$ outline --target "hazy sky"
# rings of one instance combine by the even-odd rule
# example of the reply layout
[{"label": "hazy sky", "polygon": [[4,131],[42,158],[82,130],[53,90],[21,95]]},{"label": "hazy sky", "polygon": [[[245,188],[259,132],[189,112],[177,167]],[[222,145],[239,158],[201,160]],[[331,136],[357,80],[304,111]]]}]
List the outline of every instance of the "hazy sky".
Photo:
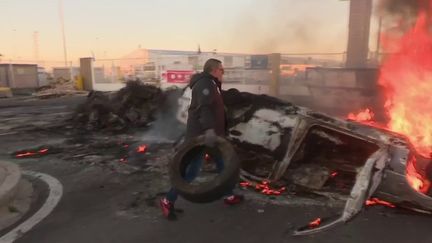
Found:
[{"label": "hazy sky", "polygon": [[[142,48],[196,50],[198,42],[204,52],[216,49],[221,52],[259,53],[274,52],[343,52],[346,48],[349,2],[337,0],[168,0],[63,0],[68,54],[71,60],[84,56],[91,56],[92,52],[99,58],[114,58],[122,56],[136,49],[140,44]],[[59,0],[0,0],[0,34],[0,52],[5,58],[34,60],[34,31],[39,31],[39,59],[63,61],[63,53],[59,15]]]}]

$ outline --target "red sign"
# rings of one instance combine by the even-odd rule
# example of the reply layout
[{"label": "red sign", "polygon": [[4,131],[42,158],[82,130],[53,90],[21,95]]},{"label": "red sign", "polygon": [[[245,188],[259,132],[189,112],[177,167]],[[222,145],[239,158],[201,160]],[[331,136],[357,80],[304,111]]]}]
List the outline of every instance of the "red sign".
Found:
[{"label": "red sign", "polygon": [[195,72],[191,70],[167,70],[165,74],[163,75],[166,77],[164,77],[167,81],[169,83],[188,83],[191,77]]}]

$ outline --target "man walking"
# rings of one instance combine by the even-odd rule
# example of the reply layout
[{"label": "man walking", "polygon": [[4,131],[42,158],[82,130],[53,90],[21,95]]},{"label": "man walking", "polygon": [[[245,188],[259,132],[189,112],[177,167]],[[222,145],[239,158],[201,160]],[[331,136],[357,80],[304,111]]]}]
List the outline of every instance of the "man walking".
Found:
[{"label": "man walking", "polygon": [[[221,93],[221,88],[224,72],[222,62],[216,59],[210,59],[205,63],[203,72],[195,75],[192,77],[189,85],[192,90],[192,98],[188,113],[186,140],[202,135],[205,137],[205,145],[208,147],[214,147],[216,142],[217,136],[225,136],[226,129],[225,124],[225,109]],[[178,195],[175,189],[172,187],[165,197],[161,199],[160,204],[164,217],[172,219],[175,218],[174,204],[177,199]],[[205,152],[201,151],[193,158],[185,173],[184,179],[189,182],[193,181],[197,177],[205,156]],[[234,205],[243,201],[243,196],[234,194],[232,191],[228,191],[223,201],[229,205]],[[219,156],[215,156],[214,160],[219,171],[223,170],[223,159]]]}]

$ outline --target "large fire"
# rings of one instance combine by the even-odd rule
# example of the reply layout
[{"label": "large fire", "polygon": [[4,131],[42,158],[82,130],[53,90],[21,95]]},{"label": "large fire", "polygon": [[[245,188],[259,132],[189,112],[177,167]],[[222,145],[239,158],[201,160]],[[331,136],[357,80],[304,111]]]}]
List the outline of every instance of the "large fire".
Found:
[{"label": "large fire", "polygon": [[[388,124],[384,126],[380,126],[408,137],[418,153],[427,158],[432,158],[432,100],[430,97],[432,93],[432,34],[431,30],[432,22],[432,15],[428,14],[432,9],[432,0],[418,0],[428,7],[419,11],[417,18],[410,29],[404,32],[400,30],[401,35],[395,35],[394,30],[382,33],[382,42],[384,50],[388,54],[384,59],[381,65],[379,83],[382,86],[386,101],[384,107],[387,113],[389,120]],[[424,179],[415,169],[415,157],[409,161],[407,168],[407,179],[409,183],[415,190],[423,192],[429,188],[429,181]],[[348,119],[364,123],[370,124],[373,119],[373,113],[369,108],[357,114],[349,114]]]},{"label": "large fire", "polygon": [[[381,68],[379,83],[383,88],[386,100],[385,104],[385,108],[388,114],[389,122],[385,128],[408,136],[418,152],[425,157],[431,158],[432,146],[432,103],[430,96],[432,93],[432,34],[429,28],[432,18],[424,11],[419,13],[418,18],[414,26],[401,37],[396,37],[386,33],[382,34],[382,40],[385,50],[391,52],[382,63]],[[373,119],[374,114],[369,108],[356,114],[352,113],[348,115],[348,119],[369,124]]]},{"label": "large fire", "polygon": [[429,28],[431,22],[431,18],[425,11],[419,13],[418,19],[413,27],[400,38],[390,37],[383,35],[383,47],[397,52],[388,56],[384,61],[381,67],[381,75],[378,83],[384,88],[386,99],[385,107],[388,112],[389,118],[388,128],[393,131],[403,134],[409,137],[419,153],[426,157],[431,157],[432,145],[432,100],[430,96],[432,92],[432,34]]}]

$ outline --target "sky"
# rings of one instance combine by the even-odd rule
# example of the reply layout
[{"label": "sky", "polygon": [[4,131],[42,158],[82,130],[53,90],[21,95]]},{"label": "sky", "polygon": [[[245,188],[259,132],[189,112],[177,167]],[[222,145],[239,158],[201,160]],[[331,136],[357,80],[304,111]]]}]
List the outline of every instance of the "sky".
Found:
[{"label": "sky", "polygon": [[[95,56],[99,58],[119,58],[138,48],[188,50],[196,50],[199,44],[203,51],[211,51],[215,49],[219,52],[252,53],[269,53],[273,52],[298,53],[344,52],[346,48],[349,2],[336,0],[170,0],[62,0],[67,51],[69,60],[77,61],[79,57]],[[34,50],[38,50],[39,60],[62,61],[64,57],[59,7],[60,0],[0,0],[0,52],[4,59],[34,60],[36,55]],[[35,48],[34,31],[38,32],[38,49]]]}]

